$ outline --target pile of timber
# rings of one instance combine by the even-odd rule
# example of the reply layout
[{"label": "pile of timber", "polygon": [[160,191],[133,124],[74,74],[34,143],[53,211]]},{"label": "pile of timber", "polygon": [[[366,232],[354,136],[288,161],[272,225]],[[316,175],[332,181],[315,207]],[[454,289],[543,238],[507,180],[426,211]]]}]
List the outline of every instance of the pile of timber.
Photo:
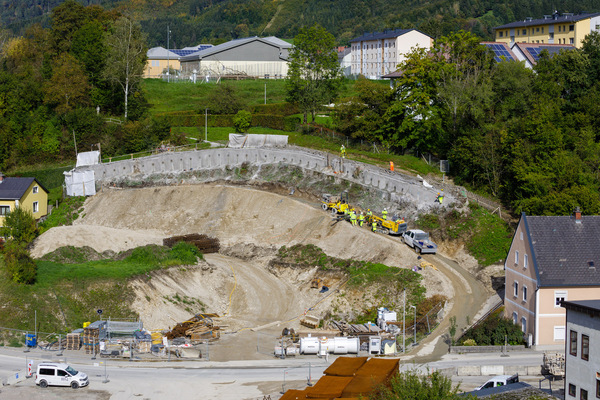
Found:
[{"label": "pile of timber", "polygon": [[184,242],[192,244],[197,247],[200,252],[204,254],[213,253],[217,253],[220,248],[220,244],[219,239],[215,238],[208,237],[207,235],[201,234],[191,234],[171,237],[163,239],[163,245],[169,247],[173,247],[176,243],[180,242]]},{"label": "pile of timber", "polygon": [[347,335],[376,335],[381,333],[382,331],[378,326],[371,324],[350,324],[344,321],[330,321],[330,326],[339,329],[343,333]]},{"label": "pile of timber", "polygon": [[219,316],[216,314],[198,314],[189,320],[176,324],[174,328],[165,335],[170,340],[177,338],[183,337],[191,339],[191,341],[210,340],[218,339],[220,336],[220,327],[214,324],[213,319]]}]

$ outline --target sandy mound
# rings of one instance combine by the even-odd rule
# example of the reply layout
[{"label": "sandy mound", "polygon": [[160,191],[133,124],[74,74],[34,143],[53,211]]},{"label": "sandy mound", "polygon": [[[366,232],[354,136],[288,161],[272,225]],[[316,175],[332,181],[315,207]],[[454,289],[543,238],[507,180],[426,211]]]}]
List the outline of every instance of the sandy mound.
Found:
[{"label": "sandy mound", "polygon": [[73,246],[77,247],[88,246],[101,253],[107,250],[118,252],[150,244],[162,244],[163,235],[156,231],[138,231],[126,229],[117,229],[104,226],[84,225],[79,225],[75,226],[62,226],[53,228],[46,232],[36,239],[34,246],[31,252],[32,257],[38,258],[59,248],[65,246]]}]

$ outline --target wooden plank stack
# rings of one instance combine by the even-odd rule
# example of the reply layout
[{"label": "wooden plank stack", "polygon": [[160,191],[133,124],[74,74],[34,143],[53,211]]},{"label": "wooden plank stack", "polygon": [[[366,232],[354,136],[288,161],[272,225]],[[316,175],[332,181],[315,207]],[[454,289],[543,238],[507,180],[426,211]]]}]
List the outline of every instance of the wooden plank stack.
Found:
[{"label": "wooden plank stack", "polygon": [[99,328],[93,328],[85,327],[84,330],[83,341],[83,345],[87,354],[99,353]]},{"label": "wooden plank stack", "polygon": [[68,333],[67,336],[66,350],[79,350],[81,347],[81,337],[79,333]]}]

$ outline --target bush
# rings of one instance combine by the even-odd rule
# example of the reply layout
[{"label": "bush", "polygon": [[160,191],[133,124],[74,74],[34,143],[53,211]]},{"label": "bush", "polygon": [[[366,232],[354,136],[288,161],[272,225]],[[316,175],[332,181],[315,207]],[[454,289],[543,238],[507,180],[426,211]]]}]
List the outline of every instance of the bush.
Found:
[{"label": "bush", "polygon": [[241,110],[233,117],[233,122],[236,132],[243,133],[247,132],[250,127],[252,119],[251,113],[245,110]]},{"label": "bush", "polygon": [[191,265],[196,263],[199,257],[201,260],[204,256],[200,252],[197,247],[189,243],[183,242],[177,242],[172,248],[170,252],[170,258],[175,259],[181,262],[181,263]]},{"label": "bush", "polygon": [[34,260],[30,257],[29,253],[26,249],[26,245],[22,242],[18,242],[14,240],[10,240],[5,245],[3,250],[5,267],[10,279],[16,283],[31,284],[35,282],[37,274],[37,266]]},{"label": "bush", "polygon": [[4,222],[4,226],[0,228],[0,236],[3,236],[7,238],[11,238],[17,242],[27,244],[33,241],[36,237],[38,233],[36,222],[31,212],[27,211],[20,207],[19,207],[12,210],[9,214],[5,216]]},{"label": "bush", "polygon": [[458,394],[459,390],[459,385],[453,387],[451,379],[443,375],[438,371],[425,375],[418,375],[415,370],[408,370],[393,377],[390,381],[389,386],[383,385],[379,386],[373,392],[369,394],[369,399],[385,400],[416,399],[441,400],[467,399],[471,397],[463,397]]},{"label": "bush", "polygon": [[520,345],[524,344],[523,333],[518,325],[514,324],[511,320],[503,317],[504,307],[500,309],[491,314],[487,319],[473,328],[466,331],[460,340],[463,344],[469,340],[473,340],[478,346],[499,345],[505,345],[505,336],[510,345]]}]

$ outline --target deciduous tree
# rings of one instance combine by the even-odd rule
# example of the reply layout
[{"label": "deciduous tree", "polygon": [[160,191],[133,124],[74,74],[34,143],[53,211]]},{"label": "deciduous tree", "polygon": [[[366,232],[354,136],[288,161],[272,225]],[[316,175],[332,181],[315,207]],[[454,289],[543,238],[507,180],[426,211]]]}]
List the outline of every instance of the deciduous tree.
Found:
[{"label": "deciduous tree", "polygon": [[288,76],[286,80],[287,100],[299,106],[304,115],[304,123],[307,123],[307,116],[310,112],[314,121],[316,111],[324,105],[330,103],[336,98],[341,82],[341,71],[334,48],[336,39],[325,29],[317,24],[311,27],[301,29],[299,33],[294,40],[294,47],[290,50]]},{"label": "deciduous tree", "polygon": [[104,71],[105,78],[117,85],[122,89],[124,96],[124,117],[126,121],[128,117],[128,108],[129,96],[139,84],[141,80],[146,61],[146,52],[145,37],[139,24],[127,17],[121,17],[115,21],[113,28],[107,38],[106,45],[108,49],[106,59],[106,67]]}]

